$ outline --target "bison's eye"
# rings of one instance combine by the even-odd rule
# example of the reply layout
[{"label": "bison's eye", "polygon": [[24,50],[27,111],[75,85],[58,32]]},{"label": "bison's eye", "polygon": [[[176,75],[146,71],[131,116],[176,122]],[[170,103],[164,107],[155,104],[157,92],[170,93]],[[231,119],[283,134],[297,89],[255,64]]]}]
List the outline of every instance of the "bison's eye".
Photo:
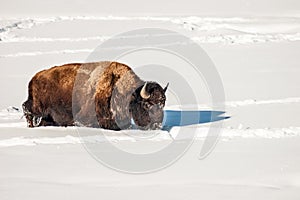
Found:
[{"label": "bison's eye", "polygon": [[159,105],[160,108],[163,108],[164,107],[164,103],[162,102],[160,102]]},{"label": "bison's eye", "polygon": [[151,105],[149,102],[144,102],[144,107],[148,109],[152,106]]}]

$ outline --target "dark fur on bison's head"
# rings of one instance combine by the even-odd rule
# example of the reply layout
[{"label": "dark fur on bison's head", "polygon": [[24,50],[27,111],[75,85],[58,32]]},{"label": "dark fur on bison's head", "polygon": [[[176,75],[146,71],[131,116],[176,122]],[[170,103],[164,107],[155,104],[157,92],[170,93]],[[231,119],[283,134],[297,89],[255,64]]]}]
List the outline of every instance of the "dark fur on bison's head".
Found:
[{"label": "dark fur on bison's head", "polygon": [[146,82],[145,84],[136,89],[132,96],[132,99],[130,103],[130,111],[132,115],[133,120],[138,127],[142,129],[157,129],[161,128],[162,123],[163,119],[163,109],[165,105],[166,98],[165,93],[167,89],[168,85],[163,89],[158,83],[154,82]]}]

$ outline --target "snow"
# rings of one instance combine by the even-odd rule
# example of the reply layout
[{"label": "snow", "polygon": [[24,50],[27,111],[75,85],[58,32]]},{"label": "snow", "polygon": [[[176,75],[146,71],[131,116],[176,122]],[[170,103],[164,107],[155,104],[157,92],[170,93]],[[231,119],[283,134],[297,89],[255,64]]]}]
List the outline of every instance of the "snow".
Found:
[{"label": "snow", "polygon": [[264,100],[260,100],[258,101],[254,99],[252,99],[240,101],[227,102],[226,105],[226,106],[231,107],[246,106],[251,105],[274,104],[285,104],[300,103],[300,98],[294,97],[294,98],[276,99]]},{"label": "snow", "polygon": [[[134,199],[216,199],[300,199],[300,162],[299,158],[300,126],[299,120],[300,102],[299,55],[300,45],[300,15],[252,16],[170,16],[74,15],[55,15],[57,16],[4,17],[0,18],[0,63],[1,67],[0,82],[0,161],[0,199],[73,199],[94,198],[113,199],[127,198]],[[182,33],[201,45],[215,64],[223,82],[226,96],[225,110],[214,110],[207,95],[200,92],[197,105],[179,105],[174,96],[170,93],[165,110],[188,111],[200,111],[203,115],[198,124],[174,125],[169,131],[163,130],[156,131],[124,130],[119,132],[79,127],[50,127],[28,128],[20,106],[27,97],[27,85],[31,77],[38,71],[55,65],[73,62],[84,62],[89,54],[102,42],[121,32],[144,27],[157,27],[170,29]],[[179,160],[164,169],[148,174],[133,175],[113,170],[99,163],[87,149],[87,144],[98,145],[112,144],[123,151],[144,154],[158,151],[175,142],[180,144],[192,140],[191,146]],[[215,138],[210,132],[218,122],[222,124],[216,145],[208,156],[199,160],[200,151],[205,145],[207,138]],[[220,118],[211,118],[212,113],[219,113]],[[111,149],[107,149],[108,154],[115,155]]]},{"label": "snow", "polygon": [[300,19],[296,17],[287,17],[279,18],[261,17],[245,18],[229,17],[225,18],[199,17],[195,16],[191,17],[132,17],[108,16],[109,17],[84,16],[78,16],[74,17],[68,16],[60,16],[58,17],[41,18],[15,19],[16,18],[2,20],[3,27],[1,29],[0,34],[0,38],[3,43],[30,42],[53,42],[57,41],[62,42],[71,42],[92,41],[97,40],[98,42],[109,39],[112,36],[106,35],[92,35],[89,37],[66,38],[68,37],[53,38],[53,35],[48,35],[51,37],[20,37],[14,34],[15,31],[20,32],[17,30],[37,29],[42,26],[51,26],[55,24],[68,24],[69,27],[75,26],[79,23],[108,23],[106,22],[121,23],[124,21],[129,24],[133,22],[154,24],[161,23],[168,23],[168,26],[173,25],[191,31],[198,32],[197,36],[191,37],[192,40],[201,43],[216,43],[239,44],[273,42],[294,41],[299,41],[300,37],[299,33],[300,27]]}]

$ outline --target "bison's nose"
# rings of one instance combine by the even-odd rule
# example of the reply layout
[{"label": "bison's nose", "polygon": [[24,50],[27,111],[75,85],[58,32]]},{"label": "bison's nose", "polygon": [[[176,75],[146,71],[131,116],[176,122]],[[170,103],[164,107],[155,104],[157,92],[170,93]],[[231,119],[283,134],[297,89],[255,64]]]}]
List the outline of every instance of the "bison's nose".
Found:
[{"label": "bison's nose", "polygon": [[150,125],[150,129],[155,130],[163,128],[162,127],[162,123],[154,123]]}]

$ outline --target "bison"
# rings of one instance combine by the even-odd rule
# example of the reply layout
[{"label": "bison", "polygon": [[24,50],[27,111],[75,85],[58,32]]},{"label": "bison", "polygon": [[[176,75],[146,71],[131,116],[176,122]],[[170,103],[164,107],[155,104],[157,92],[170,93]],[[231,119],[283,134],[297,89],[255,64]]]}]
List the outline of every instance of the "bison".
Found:
[{"label": "bison", "polygon": [[158,83],[150,81],[146,82],[140,79],[129,66],[116,62],[101,61],[103,62],[66,64],[61,66],[56,66],[49,69],[38,72],[31,80],[28,87],[28,99],[23,104],[23,111],[29,127],[48,126],[68,126],[79,125],[91,127],[97,127],[114,130],[129,129],[132,125],[132,118],[135,125],[141,129],[160,129],[163,119],[163,109],[165,105],[166,97],[165,95],[168,85],[163,89]]}]

